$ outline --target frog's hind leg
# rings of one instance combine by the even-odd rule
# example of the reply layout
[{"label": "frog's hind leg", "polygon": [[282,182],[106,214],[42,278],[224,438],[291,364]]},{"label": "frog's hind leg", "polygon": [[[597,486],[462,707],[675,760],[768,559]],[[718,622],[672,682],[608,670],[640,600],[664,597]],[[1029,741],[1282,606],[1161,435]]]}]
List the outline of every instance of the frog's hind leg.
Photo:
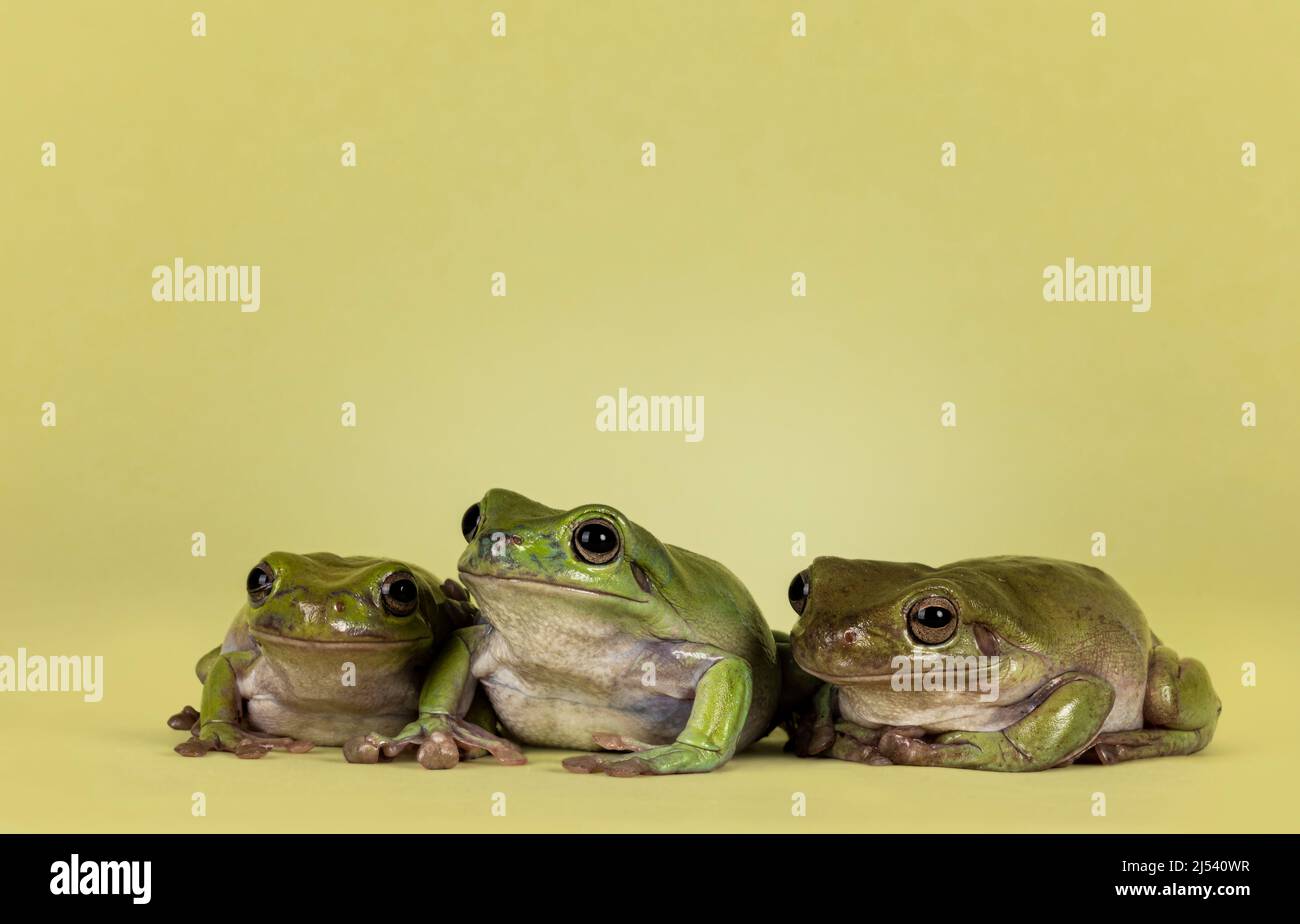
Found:
[{"label": "frog's hind leg", "polygon": [[1144,729],[1103,733],[1094,744],[1092,757],[1103,764],[1155,757],[1186,755],[1200,750],[1211,742],[1221,710],[1221,704],[1213,689],[1208,673],[1203,665],[1195,659],[1180,659],[1174,650],[1158,644],[1151,654],[1144,708]]},{"label": "frog's hind leg", "polygon": [[1156,757],[1188,755],[1204,748],[1210,741],[1213,735],[1213,725],[1199,729],[1191,730],[1157,729],[1146,728],[1138,730],[1107,733],[1100,735],[1093,749],[1093,756],[1098,763],[1106,765],[1132,760]]}]

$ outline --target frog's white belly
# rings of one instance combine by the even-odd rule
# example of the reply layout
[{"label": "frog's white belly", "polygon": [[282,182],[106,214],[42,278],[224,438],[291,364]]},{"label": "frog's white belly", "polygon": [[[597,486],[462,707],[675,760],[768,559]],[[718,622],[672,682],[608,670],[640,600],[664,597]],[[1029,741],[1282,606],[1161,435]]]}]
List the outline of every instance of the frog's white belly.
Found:
[{"label": "frog's white belly", "polygon": [[[513,646],[501,631],[493,631],[476,651],[470,669],[486,691],[498,718],[513,738],[530,745],[587,750],[599,749],[592,736],[599,733],[627,736],[649,744],[666,744],[674,740],[686,725],[691,712],[696,684],[713,661],[692,655],[670,641],[648,641],[614,633],[567,651],[560,645],[540,649],[532,643]],[[518,654],[520,647],[530,653],[526,659]]]},{"label": "frog's white belly", "polygon": [[264,697],[247,700],[247,721],[251,729],[273,735],[289,737],[323,746],[340,746],[350,738],[373,733],[385,736],[394,736],[406,725],[415,719],[417,714],[413,694],[410,709],[398,712],[358,713],[347,711],[322,711],[302,708],[301,704]]},{"label": "frog's white belly", "polygon": [[[369,649],[339,648],[308,664],[279,657],[280,652],[267,647],[248,672],[239,678],[239,691],[244,704],[246,722],[253,730],[329,746],[341,746],[348,738],[373,732],[392,736],[417,717],[420,671],[411,651],[398,647]],[[344,662],[354,665],[345,684]]]}]

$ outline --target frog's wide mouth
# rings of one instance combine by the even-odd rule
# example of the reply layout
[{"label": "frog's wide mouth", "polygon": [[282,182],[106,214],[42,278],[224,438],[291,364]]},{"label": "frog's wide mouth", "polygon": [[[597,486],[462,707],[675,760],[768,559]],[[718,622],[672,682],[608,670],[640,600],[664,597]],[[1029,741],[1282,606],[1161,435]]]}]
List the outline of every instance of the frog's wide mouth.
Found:
[{"label": "frog's wide mouth", "polygon": [[561,584],[530,578],[488,574],[460,569],[459,573],[462,578],[467,578],[471,584],[477,580],[484,580],[530,584],[560,592],[567,592],[612,598],[639,604],[649,603],[648,598],[635,598],[599,589],[579,587],[573,585]]},{"label": "frog's wide mouth", "polygon": [[431,635],[408,639],[388,639],[357,637],[345,637],[337,639],[305,639],[289,636],[259,628],[249,628],[249,634],[259,641],[271,641],[275,643],[301,647],[383,647],[412,646],[431,641]]},{"label": "frog's wide mouth", "polygon": [[808,673],[828,683],[839,685],[862,684],[876,682],[888,682],[894,677],[895,673],[846,676],[848,675],[838,675],[812,670],[801,664],[800,667]]}]

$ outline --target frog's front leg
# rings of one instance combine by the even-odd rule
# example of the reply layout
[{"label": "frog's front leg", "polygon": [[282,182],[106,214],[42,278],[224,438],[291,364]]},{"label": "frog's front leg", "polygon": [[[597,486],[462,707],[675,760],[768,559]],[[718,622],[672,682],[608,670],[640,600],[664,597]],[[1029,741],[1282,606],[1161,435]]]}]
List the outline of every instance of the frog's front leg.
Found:
[{"label": "frog's front leg", "polygon": [[1134,759],[1191,754],[1204,748],[1212,739],[1222,707],[1204,665],[1194,659],[1180,659],[1174,650],[1158,644],[1151,653],[1144,705],[1144,729],[1104,733],[1098,737],[1092,752],[1100,763],[1111,764]]},{"label": "frog's front leg", "polygon": [[198,719],[188,740],[176,746],[174,750],[183,756],[200,757],[212,750],[230,751],[240,758],[253,759],[263,757],[270,749],[282,749],[297,753],[312,750],[312,743],[290,738],[266,735],[241,726],[241,697],[238,687],[239,678],[259,657],[259,652],[248,650],[222,654],[210,661],[204,684]]},{"label": "frog's front leg", "polygon": [[374,764],[382,758],[391,758],[409,748],[417,748],[417,761],[427,769],[448,769],[460,762],[463,750],[466,757],[475,757],[486,751],[502,764],[517,765],[527,762],[521,750],[513,743],[492,733],[469,719],[496,722],[482,695],[476,695],[476,682],[470,671],[471,655],[488,627],[474,626],[456,631],[440,650],[427,675],[420,697],[418,718],[391,738],[373,733],[349,739],[343,746],[345,760],[354,763]]},{"label": "frog's front leg", "polygon": [[808,710],[791,715],[785,726],[790,739],[785,748],[801,757],[819,756],[831,749],[837,740],[836,723],[834,718],[836,689],[832,684],[823,683],[811,697]]},{"label": "frog's front leg", "polygon": [[783,728],[788,738],[783,750],[802,756],[812,756],[828,748],[834,738],[832,713],[835,688],[803,670],[794,659],[788,633],[773,629],[781,680],[780,692],[773,725]]},{"label": "frog's front leg", "polygon": [[[167,723],[169,727],[176,730],[192,732],[198,724],[200,719],[200,712],[190,705],[186,705],[177,713],[168,718]],[[201,685],[205,683],[212,666],[221,655],[221,646],[218,645],[203,655],[196,664],[195,672]]]},{"label": "frog's front leg", "polygon": [[1057,677],[1036,696],[1038,703],[1028,715],[1003,730],[988,732],[947,732],[930,741],[917,737],[909,737],[906,730],[892,730],[881,736],[879,751],[892,762],[898,764],[1004,771],[1033,771],[1047,769],[1072,760],[1093,743],[1111,710],[1115,693],[1108,683],[1092,675],[1069,671]]},{"label": "frog's front leg", "polygon": [[752,672],[744,660],[727,656],[711,666],[702,676],[696,688],[694,703],[686,726],[672,744],[654,747],[626,739],[601,735],[593,736],[597,744],[636,751],[631,755],[592,754],[563,760],[564,769],[579,773],[601,772],[618,777],[706,772],[720,766],[733,756],[740,733],[747,718],[752,697]]}]

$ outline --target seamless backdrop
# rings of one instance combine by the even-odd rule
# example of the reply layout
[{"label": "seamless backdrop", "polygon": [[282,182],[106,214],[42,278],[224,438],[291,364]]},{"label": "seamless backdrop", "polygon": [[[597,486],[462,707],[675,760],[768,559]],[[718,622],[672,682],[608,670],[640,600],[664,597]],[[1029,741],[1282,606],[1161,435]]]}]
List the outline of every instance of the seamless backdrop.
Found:
[{"label": "seamless backdrop", "polygon": [[[1005,831],[1297,830],[1289,777],[1295,764],[1297,451],[1296,292],[1300,6],[1291,2],[829,3],[234,3],[0,3],[0,264],[3,268],[0,654],[103,655],[104,700],[68,693],[0,693],[0,830]],[[1022,552],[1098,563],[1128,588],[1166,643],[1207,663],[1225,706],[1215,742],[1199,756],[1019,776],[794,760],[773,739],[713,775],[626,781],[566,775],[557,752],[531,751],[529,767],[348,766],[334,749],[243,762],[221,754],[183,761],[163,719],[199,694],[192,663],[223,636],[249,568],[270,549],[401,556],[449,577],[461,548],[459,515],[490,486],[509,487],[555,506],[611,502],[664,539],[722,560],[746,582],[775,628],[793,623],[784,588],[809,559],[791,554],[796,532],[813,554],[943,562],[974,555]],[[704,396],[705,436],[597,431],[595,401],[623,386],[633,393]],[[153,301],[153,267],[185,262],[261,266],[261,307]],[[1151,306],[1044,301],[1042,271],[1066,261],[1151,266]],[[806,13],[807,36],[791,35],[792,13]],[[492,12],[506,13],[506,36],[492,36]],[[956,405],[956,427],[940,425],[944,402]]]}]

